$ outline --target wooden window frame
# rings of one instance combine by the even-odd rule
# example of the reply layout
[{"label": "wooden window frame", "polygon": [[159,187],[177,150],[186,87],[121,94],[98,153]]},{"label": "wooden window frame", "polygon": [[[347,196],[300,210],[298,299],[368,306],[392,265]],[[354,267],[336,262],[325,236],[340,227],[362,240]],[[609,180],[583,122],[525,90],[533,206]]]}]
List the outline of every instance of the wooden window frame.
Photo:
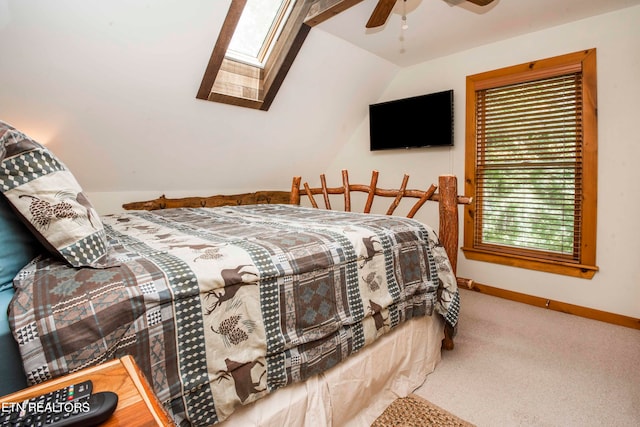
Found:
[{"label": "wooden window frame", "polygon": [[598,268],[596,264],[597,173],[597,94],[596,49],[586,50],[473,75],[466,78],[466,117],[465,194],[476,199],[476,167],[477,163],[476,118],[476,91],[492,88],[564,74],[577,70],[582,70],[583,103],[582,108],[583,140],[582,145],[583,152],[582,205],[583,219],[579,230],[581,237],[579,262],[569,262],[565,260],[514,254],[497,246],[490,249],[475,246],[475,219],[481,212],[475,202],[465,207],[464,232],[464,243],[462,250],[467,259],[482,261],[589,279],[593,277]]},{"label": "wooden window frame", "polygon": [[197,93],[195,98],[267,111],[272,103],[311,28],[363,0],[297,0],[277,41],[263,68],[230,59],[225,57],[228,47],[247,0],[232,0]]}]

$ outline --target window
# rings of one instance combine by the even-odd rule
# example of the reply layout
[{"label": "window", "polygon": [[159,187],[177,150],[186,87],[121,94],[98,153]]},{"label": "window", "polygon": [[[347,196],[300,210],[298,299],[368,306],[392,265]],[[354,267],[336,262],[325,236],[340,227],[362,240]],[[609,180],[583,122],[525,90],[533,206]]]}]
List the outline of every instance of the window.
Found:
[{"label": "window", "polygon": [[294,0],[248,0],[237,25],[232,38],[226,52],[225,57],[234,60],[258,67],[263,68],[274,45],[295,2]]},{"label": "window", "polygon": [[[267,110],[288,71],[310,28],[303,23],[309,6],[303,1],[288,1],[284,12],[280,13],[283,8],[279,7],[271,11],[269,21],[261,19],[263,1],[232,0],[225,20],[215,45],[196,98],[263,110]],[[254,31],[258,26],[251,16],[254,15],[253,6],[257,8],[255,12],[265,24],[262,28],[268,27],[266,31]],[[251,44],[244,41],[252,38],[245,35],[258,34],[252,39],[262,41],[257,51],[248,49]],[[248,12],[242,24],[243,11],[246,4]],[[285,2],[276,1],[280,7]]]},{"label": "window", "polygon": [[311,28],[356,4],[363,0],[231,0],[231,4],[210,58],[199,89],[195,98],[267,111]]},{"label": "window", "polygon": [[488,72],[467,77],[466,193],[474,197],[474,203],[466,208],[464,251],[467,258],[591,279],[597,270],[595,263],[597,174],[596,71],[596,50],[585,51]]}]

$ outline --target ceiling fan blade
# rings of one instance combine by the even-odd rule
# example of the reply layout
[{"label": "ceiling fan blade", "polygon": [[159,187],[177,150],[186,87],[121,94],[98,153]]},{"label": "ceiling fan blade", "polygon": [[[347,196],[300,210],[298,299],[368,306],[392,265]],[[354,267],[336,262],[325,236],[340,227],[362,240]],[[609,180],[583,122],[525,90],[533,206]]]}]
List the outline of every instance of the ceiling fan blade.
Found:
[{"label": "ceiling fan blade", "polygon": [[489,4],[495,0],[466,0],[468,1],[479,6],[485,6]]},{"label": "ceiling fan blade", "polygon": [[390,14],[397,0],[379,0],[366,25],[366,28],[373,28],[378,27],[384,25]]}]

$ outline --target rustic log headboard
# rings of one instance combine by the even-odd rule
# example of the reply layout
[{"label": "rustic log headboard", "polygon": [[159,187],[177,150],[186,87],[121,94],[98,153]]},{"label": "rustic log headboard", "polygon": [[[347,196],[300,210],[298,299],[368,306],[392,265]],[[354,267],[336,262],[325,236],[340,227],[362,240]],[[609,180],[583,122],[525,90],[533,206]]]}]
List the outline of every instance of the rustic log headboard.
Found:
[{"label": "rustic log headboard", "polygon": [[202,197],[168,198],[163,195],[156,199],[139,202],[134,202],[123,204],[124,210],[150,210],[165,209],[183,207],[214,207],[234,205],[263,204],[290,204],[291,194],[289,191],[258,191],[251,193],[246,193],[231,195],[218,195]]}]

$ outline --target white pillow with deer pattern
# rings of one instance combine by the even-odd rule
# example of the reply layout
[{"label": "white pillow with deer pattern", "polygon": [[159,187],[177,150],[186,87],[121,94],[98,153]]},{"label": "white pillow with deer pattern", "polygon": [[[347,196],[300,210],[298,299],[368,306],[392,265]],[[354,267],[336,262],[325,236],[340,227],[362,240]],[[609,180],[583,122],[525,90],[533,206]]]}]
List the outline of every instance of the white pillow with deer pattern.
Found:
[{"label": "white pillow with deer pattern", "polygon": [[49,251],[63,259],[73,267],[110,267],[107,254],[108,245],[102,223],[98,215],[73,175],[59,159],[45,147],[11,126],[0,120],[0,189],[14,209],[19,217]]}]

